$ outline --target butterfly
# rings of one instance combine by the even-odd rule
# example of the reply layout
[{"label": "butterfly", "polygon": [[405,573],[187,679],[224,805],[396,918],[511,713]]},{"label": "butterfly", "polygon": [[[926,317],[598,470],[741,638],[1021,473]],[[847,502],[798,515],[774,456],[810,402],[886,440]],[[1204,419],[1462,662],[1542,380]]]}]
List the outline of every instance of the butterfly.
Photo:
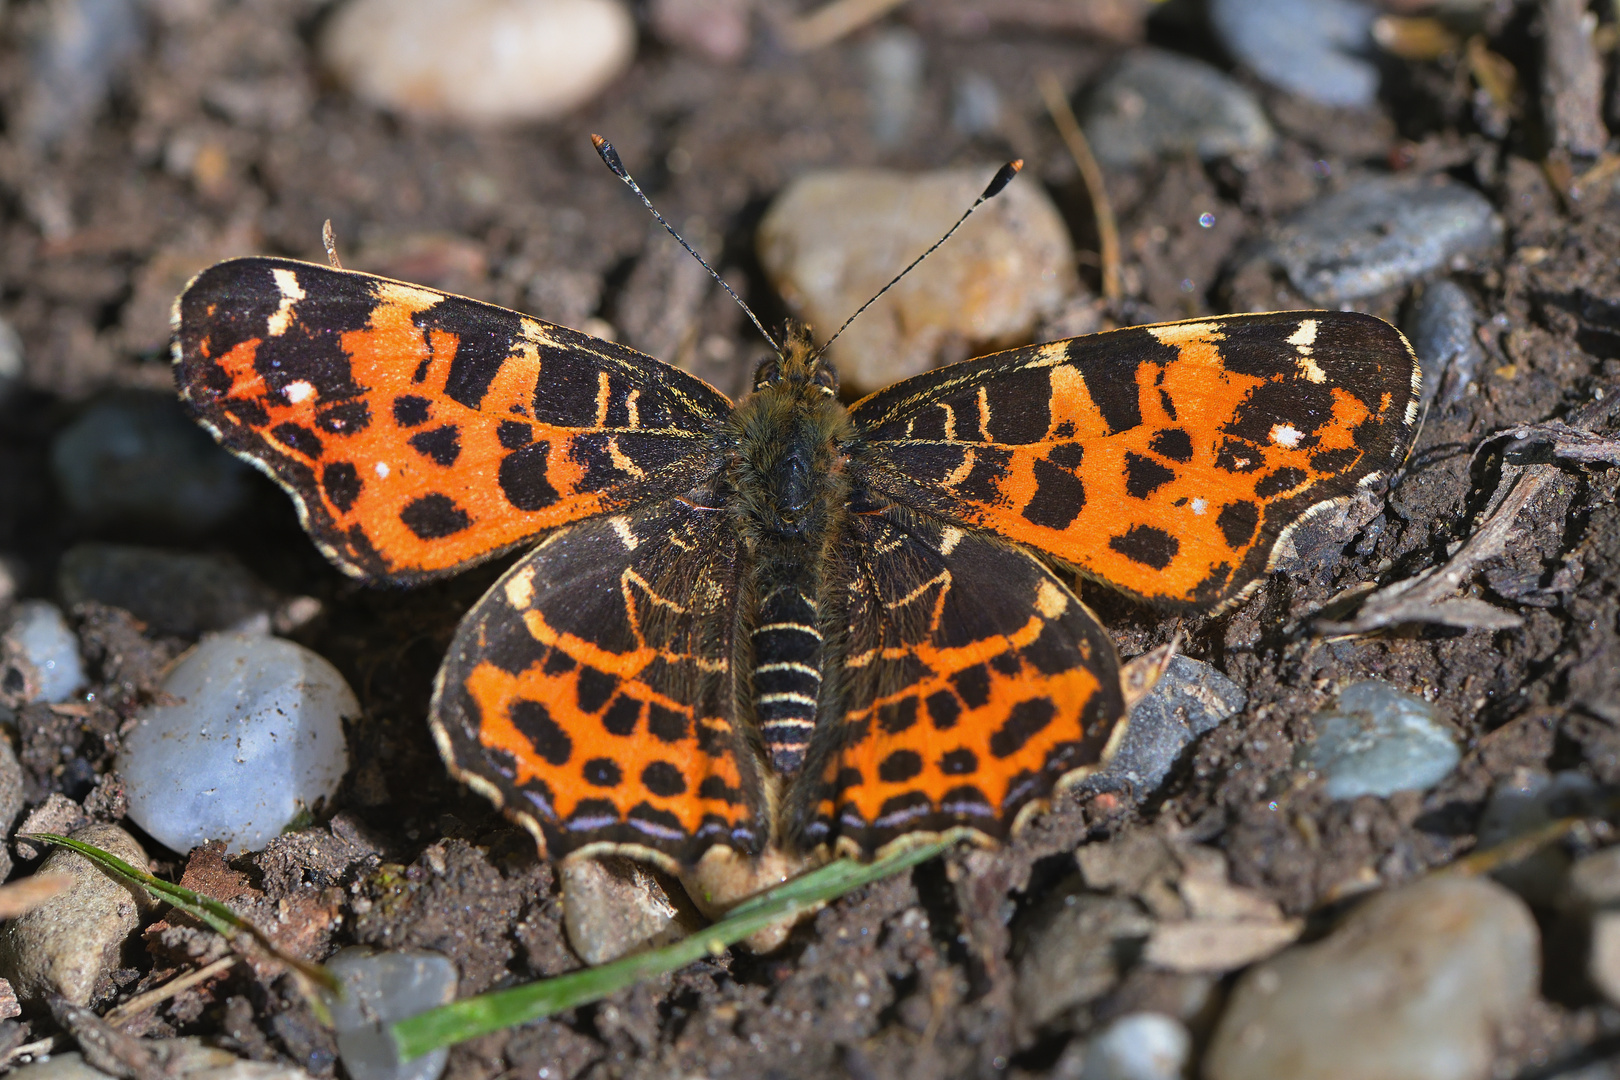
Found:
[{"label": "butterfly", "polygon": [[876,853],[924,834],[1000,839],[1108,758],[1128,723],[1115,645],[1075,591],[1077,573],[1167,612],[1215,612],[1238,602],[1267,571],[1281,538],[1316,510],[1385,479],[1411,439],[1418,406],[1419,366],[1400,332],[1372,315],[1324,311],[1236,315],[1123,329],[997,353],[923,373],[845,406],[834,370],[800,327],[757,370],[752,391],[735,403],[696,377],[624,346],[485,303],[363,273],[270,257],[226,260],[199,274],[175,304],[174,362],[181,400],[221,444],[285,488],[315,545],[351,577],[413,586],[530,545],[461,622],[435,683],[430,728],[453,774],[499,806],[553,856],[618,851],[685,873],[702,864],[760,866],[774,858]]}]

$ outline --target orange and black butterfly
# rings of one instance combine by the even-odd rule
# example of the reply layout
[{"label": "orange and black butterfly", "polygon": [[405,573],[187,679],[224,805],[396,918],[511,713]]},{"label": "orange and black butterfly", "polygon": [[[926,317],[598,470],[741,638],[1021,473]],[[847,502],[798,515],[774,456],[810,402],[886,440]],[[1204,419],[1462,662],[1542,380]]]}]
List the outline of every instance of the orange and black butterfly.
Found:
[{"label": "orange and black butterfly", "polygon": [[448,575],[522,545],[533,545],[464,618],[437,679],[431,726],[451,770],[525,826],[547,852],[618,849],[680,870],[711,854],[873,852],[909,836],[954,832],[999,839],[1066,784],[1103,763],[1126,718],[1116,649],[1071,585],[1073,570],[1167,611],[1210,612],[1235,602],[1265,571],[1280,538],[1315,509],[1386,477],[1410,441],[1417,409],[1418,367],[1402,335],[1370,315],[1325,311],[1240,315],[1132,328],[1002,352],[914,376],[846,407],[837,396],[837,376],[800,329],[758,370],[753,391],[735,403],[699,379],[634,350],[484,303],[370,275],[274,258],[239,258],[203,271],[176,302],[174,359],[181,398],[225,447],[263,469],[290,493],[315,544],[348,575],[409,585]]}]

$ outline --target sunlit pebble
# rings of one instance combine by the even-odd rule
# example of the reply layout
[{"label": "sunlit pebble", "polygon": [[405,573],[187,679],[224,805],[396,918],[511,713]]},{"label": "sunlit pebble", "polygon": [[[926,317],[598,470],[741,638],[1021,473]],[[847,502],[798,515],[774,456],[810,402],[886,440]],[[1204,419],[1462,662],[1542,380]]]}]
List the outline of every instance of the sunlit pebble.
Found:
[{"label": "sunlit pebble", "polygon": [[621,0],[351,0],[328,21],[321,40],[321,55],[328,66],[356,95],[376,105],[420,119],[489,124],[543,120],[562,115],[595,96],[627,68],[635,52],[637,25]]}]

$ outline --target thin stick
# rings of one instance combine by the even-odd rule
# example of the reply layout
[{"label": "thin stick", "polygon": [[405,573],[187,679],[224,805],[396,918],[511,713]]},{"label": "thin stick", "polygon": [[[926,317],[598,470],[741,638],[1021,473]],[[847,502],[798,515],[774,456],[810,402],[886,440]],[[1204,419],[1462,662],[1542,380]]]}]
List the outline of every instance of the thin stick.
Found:
[{"label": "thin stick", "polygon": [[1023,167],[1023,159],[1016,159],[1001,167],[981,194],[942,237],[912,261],[872,297],[858,308],[820,348],[815,355],[820,357],[852,322],[953,235],[976,209],[989,199],[995,197],[1007,186]]},{"label": "thin stick", "polygon": [[832,44],[901,5],[906,0],[831,0],[815,11],[788,23],[783,32],[783,42],[790,51],[804,53]]},{"label": "thin stick", "polygon": [[1102,171],[1091,150],[1060,83],[1050,71],[1042,70],[1037,75],[1037,81],[1054,124],[1079,170],[1091,197],[1099,239],[1103,292],[1106,299],[1115,303],[1121,296],[1119,268],[1120,254],[1118,227],[1106,191]]},{"label": "thin stick", "polygon": [[342,269],[336,248],[335,230],[330,219],[325,219],[322,230],[322,240],[331,268]]},{"label": "thin stick", "polygon": [[601,136],[592,133],[590,138],[603,162],[636,194],[658,222],[725,290],[744,311],[775,352],[781,354],[781,347],[763,325],[752,310],[719,275],[664,218],[626,170],[615,148]]},{"label": "thin stick", "polygon": [[162,985],[139,995],[109,1011],[104,1018],[112,1026],[122,1026],[146,1010],[226,971],[240,960],[238,956],[230,955],[215,961],[202,968],[177,977]]}]

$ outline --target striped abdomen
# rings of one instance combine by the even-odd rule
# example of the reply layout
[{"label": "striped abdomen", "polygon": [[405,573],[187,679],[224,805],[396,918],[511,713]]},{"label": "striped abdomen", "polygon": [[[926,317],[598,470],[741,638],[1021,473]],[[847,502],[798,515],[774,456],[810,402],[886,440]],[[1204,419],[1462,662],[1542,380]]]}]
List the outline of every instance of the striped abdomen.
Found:
[{"label": "striped abdomen", "polygon": [[754,698],[764,746],[774,769],[783,776],[794,775],[802,764],[814,728],[821,682],[822,635],[818,632],[816,605],[795,585],[781,585],[764,597],[752,638],[754,657]]}]

